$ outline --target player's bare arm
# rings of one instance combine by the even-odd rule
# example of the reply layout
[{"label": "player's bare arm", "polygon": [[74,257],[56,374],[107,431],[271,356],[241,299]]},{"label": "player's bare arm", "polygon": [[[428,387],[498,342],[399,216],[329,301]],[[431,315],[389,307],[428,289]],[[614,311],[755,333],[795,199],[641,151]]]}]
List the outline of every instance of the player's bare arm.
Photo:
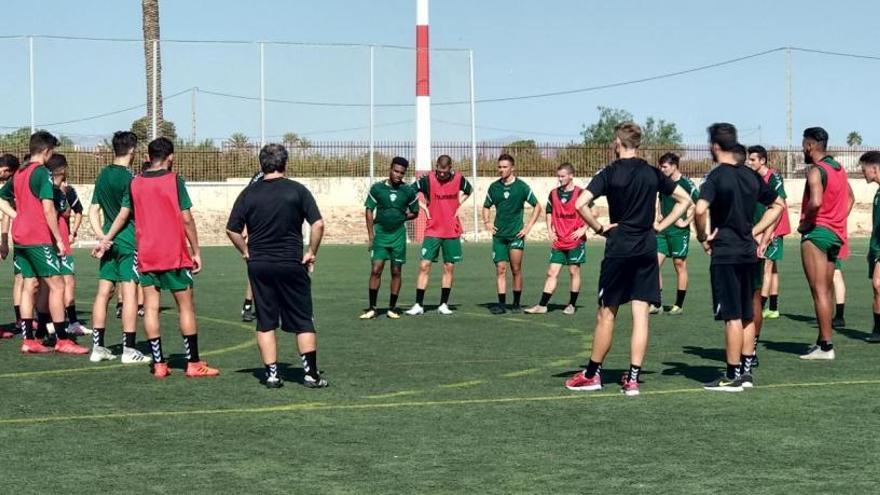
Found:
[{"label": "player's bare arm", "polygon": [[543,213],[543,207],[540,202],[536,202],[536,203],[533,209],[532,214],[524,228],[517,234],[517,238],[523,238],[527,237],[529,233]]},{"label": "player's bare arm", "polygon": [[103,240],[104,236],[101,223],[101,218],[102,210],[99,204],[94,203],[89,206],[88,215],[89,223],[96,237],[99,242]]},{"label": "player's bare arm", "polygon": [[602,225],[596,217],[592,207],[592,203],[594,199],[593,193],[588,190],[584,190],[582,194],[580,194],[575,205],[577,210],[586,223],[592,230],[598,234],[603,235],[616,226],[615,224]]},{"label": "player's bare arm", "polygon": [[481,213],[484,226],[486,230],[491,231],[493,235],[498,231],[491,221],[491,213],[490,209],[484,206]]},{"label": "player's bare arm", "polygon": [[16,211],[8,201],[4,199],[0,198],[0,211],[9,218],[14,219],[16,216]]},{"label": "player's bare arm", "polygon": [[226,228],[226,232],[228,237],[234,246],[239,252],[243,259],[248,259],[249,256],[247,244],[244,234],[241,232],[237,232],[227,229]]},{"label": "player's bare arm", "polygon": [[374,239],[374,215],[372,209],[365,209],[365,222],[367,231],[368,239],[368,250],[371,250]]},{"label": "player's bare arm", "polygon": [[312,271],[317,260],[316,256],[323,238],[325,226],[323,219],[321,219],[311,224],[310,229],[309,247],[303,256],[302,264],[308,266],[310,271]]},{"label": "player's bare arm", "polygon": [[802,233],[806,233],[813,229],[815,223],[815,219],[822,204],[823,188],[820,170],[818,166],[814,166],[808,171],[807,186],[809,189],[810,199],[807,203],[803,212],[804,217],[797,230]]},{"label": "player's bare arm", "polygon": [[8,256],[9,252],[9,235],[10,225],[11,221],[9,216],[4,214],[0,220],[0,258],[5,260]]},{"label": "player's bare arm", "polygon": [[200,254],[200,248],[197,227],[194,219],[190,210],[188,209],[181,211],[182,215],[184,230],[192,252],[193,265],[193,273],[195,274],[200,272],[202,268],[202,264]]}]

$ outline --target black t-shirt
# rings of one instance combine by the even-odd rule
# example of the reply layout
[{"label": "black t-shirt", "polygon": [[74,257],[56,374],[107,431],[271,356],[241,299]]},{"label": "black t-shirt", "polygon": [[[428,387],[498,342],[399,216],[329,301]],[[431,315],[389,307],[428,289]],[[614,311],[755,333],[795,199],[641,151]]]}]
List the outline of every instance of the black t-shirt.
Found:
[{"label": "black t-shirt", "polygon": [[718,233],[712,244],[711,264],[722,264],[757,263],[757,243],[752,235],[754,213],[758,203],[768,206],[775,202],[777,194],[756,172],[743,164],[739,165],[720,164],[708,173],[700,188],[700,198],[709,202],[710,214],[710,232],[718,228]]},{"label": "black t-shirt", "polygon": [[653,227],[656,216],[657,193],[671,195],[677,184],[640,158],[630,158],[617,160],[601,170],[595,175],[587,187],[594,197],[606,196],[609,207],[610,222],[619,225],[608,232],[604,257],[613,258],[635,257],[656,252],[656,238]]},{"label": "black t-shirt", "polygon": [[83,214],[83,208],[82,204],[79,199],[78,194],[72,186],[68,185],[65,194],[67,203],[75,214]]},{"label": "black t-shirt", "polygon": [[321,214],[313,197],[306,187],[297,182],[283,178],[256,181],[244,189],[235,202],[227,224],[227,230],[240,233],[247,227],[249,260],[254,261],[285,263],[300,263],[303,255],[303,245],[302,228],[304,222],[313,223],[321,219]]}]

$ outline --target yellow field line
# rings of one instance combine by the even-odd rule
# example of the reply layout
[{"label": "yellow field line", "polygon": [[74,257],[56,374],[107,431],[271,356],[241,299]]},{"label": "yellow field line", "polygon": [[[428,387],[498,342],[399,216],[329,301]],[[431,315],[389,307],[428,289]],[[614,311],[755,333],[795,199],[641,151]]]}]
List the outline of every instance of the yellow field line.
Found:
[{"label": "yellow field line", "polygon": [[[600,392],[598,393],[575,393],[568,395],[525,397],[511,397],[476,399],[417,401],[353,404],[330,404],[318,402],[308,403],[297,403],[263,407],[247,408],[188,410],[180,411],[160,411],[126,412],[85,415],[72,415],[0,419],[0,425],[66,422],[84,420],[126,419],[150,417],[168,417],[206,415],[249,414],[259,413],[368,410],[420,407],[507,404],[597,399],[601,398],[622,397],[619,392]],[[834,386],[879,385],[880,380],[853,380],[851,381],[790,383],[764,385],[754,390],[766,389],[805,388]],[[642,396],[658,396],[707,393],[700,387],[678,389],[642,391]],[[750,391],[745,394],[755,393]]]},{"label": "yellow field line", "polygon": [[437,386],[445,389],[452,388],[464,388],[479,385],[487,382],[485,380],[469,380],[471,381],[457,382],[459,383],[443,384]]},{"label": "yellow field line", "polygon": [[415,390],[404,390],[406,391],[401,391],[383,394],[373,395],[363,397],[369,399],[376,399],[391,398],[403,396],[415,395],[421,393],[421,391]]},{"label": "yellow field line", "polygon": [[501,375],[502,377],[507,378],[511,378],[524,376],[535,373],[539,372],[541,368],[531,368],[507,373]]}]

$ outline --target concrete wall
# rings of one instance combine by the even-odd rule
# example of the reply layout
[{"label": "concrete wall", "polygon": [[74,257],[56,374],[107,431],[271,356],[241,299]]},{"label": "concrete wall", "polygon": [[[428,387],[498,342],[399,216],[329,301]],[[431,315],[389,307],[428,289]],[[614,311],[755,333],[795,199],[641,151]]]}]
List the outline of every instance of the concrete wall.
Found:
[{"label": "concrete wall", "polygon": [[[363,214],[363,203],[368,190],[368,180],[364,178],[296,178],[312,191],[327,223],[325,242],[341,244],[352,243],[364,243],[366,239]],[[202,245],[229,245],[225,233],[225,224],[235,199],[247,183],[247,179],[232,179],[223,183],[188,183],[188,189],[194,205],[193,210],[199,228]],[[871,208],[876,186],[852,178],[851,182],[856,198],[856,205],[850,217],[849,228],[852,235],[867,235],[871,228]],[[474,201],[480,211],[488,187],[495,178],[480,178],[475,182],[475,195],[461,208],[460,217],[467,233],[465,240],[472,242]],[[793,179],[786,181],[792,225],[797,225],[801,198],[805,183],[805,179]],[[545,202],[549,193],[556,185],[556,178],[524,178],[533,189],[541,202]],[[92,185],[81,185],[76,187],[87,211],[92,192]],[[94,238],[86,218],[79,235],[85,245]],[[537,224],[530,237],[534,239],[546,239],[546,229],[543,220]],[[601,199],[597,204],[601,216],[606,214],[605,203]],[[488,234],[482,231],[481,220],[479,240],[488,240]],[[531,209],[527,208],[526,215],[531,214]]]}]

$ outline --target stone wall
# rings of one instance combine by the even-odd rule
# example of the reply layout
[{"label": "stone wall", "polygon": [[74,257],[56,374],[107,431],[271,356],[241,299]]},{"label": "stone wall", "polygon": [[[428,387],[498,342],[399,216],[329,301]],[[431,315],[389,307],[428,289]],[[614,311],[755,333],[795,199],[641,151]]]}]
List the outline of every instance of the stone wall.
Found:
[{"label": "stone wall", "polygon": [[[325,242],[336,244],[364,243],[366,239],[363,203],[368,190],[368,180],[364,178],[296,178],[312,191],[325,219],[326,225]],[[187,187],[194,205],[193,212],[199,228],[201,243],[205,245],[228,245],[225,233],[225,224],[235,199],[247,183],[247,179],[231,179],[221,183],[189,183]],[[856,205],[850,217],[849,226],[851,234],[856,236],[869,234],[871,227],[871,209],[876,187],[861,180],[850,179],[856,198]],[[495,178],[479,178],[476,182],[474,195],[462,208],[460,215],[466,234],[465,241],[473,241],[473,214],[475,201],[479,212],[488,187]],[[805,179],[792,179],[785,182],[790,202],[789,212],[793,226],[797,224]],[[542,203],[546,202],[550,190],[556,186],[556,178],[527,178],[528,182]],[[87,211],[92,190],[92,185],[81,185],[76,188]],[[93,240],[88,220],[84,219],[80,237],[84,246]],[[546,227],[542,219],[537,224],[530,237],[534,239],[545,239]],[[600,216],[607,214],[604,201],[600,200],[597,204]],[[479,240],[488,240],[488,234],[483,232],[481,220]],[[531,208],[526,208],[526,215],[531,214]]]}]

